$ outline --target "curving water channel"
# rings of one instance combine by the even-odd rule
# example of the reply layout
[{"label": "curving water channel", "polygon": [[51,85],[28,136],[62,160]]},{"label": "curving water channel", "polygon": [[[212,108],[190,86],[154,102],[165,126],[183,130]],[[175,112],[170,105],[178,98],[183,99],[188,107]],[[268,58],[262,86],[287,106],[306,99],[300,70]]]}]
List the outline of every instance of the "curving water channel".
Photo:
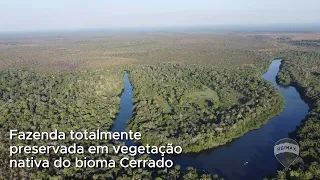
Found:
[{"label": "curving water channel", "polygon": [[[285,101],[285,106],[283,112],[278,116],[270,120],[263,126],[259,129],[247,132],[244,136],[234,140],[231,143],[215,148],[197,153],[191,153],[170,157],[175,163],[185,167],[192,166],[200,170],[204,170],[209,173],[213,174],[217,174],[227,180],[236,180],[261,179],[271,174],[274,174],[279,167],[279,164],[273,154],[273,147],[276,141],[282,138],[288,137],[288,133],[294,131],[296,127],[307,114],[308,112],[308,105],[303,101],[295,88],[291,86],[287,87],[282,87],[276,83],[276,76],[279,70],[281,64],[281,60],[274,60],[269,67],[267,72],[261,76],[262,78],[272,83],[281,93]],[[132,116],[133,96],[133,90],[127,73],[124,74],[124,90],[121,96],[120,111],[116,118],[112,131],[125,131],[126,125],[126,121]],[[125,145],[134,145],[132,141],[127,141]]]}]

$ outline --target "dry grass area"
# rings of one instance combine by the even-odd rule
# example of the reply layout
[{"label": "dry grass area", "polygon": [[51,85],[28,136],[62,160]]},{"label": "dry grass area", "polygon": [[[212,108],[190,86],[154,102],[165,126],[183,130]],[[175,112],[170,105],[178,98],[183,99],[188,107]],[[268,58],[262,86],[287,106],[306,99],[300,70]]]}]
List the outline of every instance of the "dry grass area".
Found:
[{"label": "dry grass area", "polygon": [[139,64],[169,63],[180,63],[197,64],[212,67],[236,67],[251,66],[270,55],[274,54],[280,51],[293,50],[307,50],[314,49],[307,47],[296,46],[292,44],[281,42],[277,39],[287,37],[293,40],[320,40],[320,33],[225,33],[203,32],[129,32],[116,33],[106,32],[95,33],[95,32],[79,33],[58,34],[0,35],[0,67],[3,69],[13,68],[22,69],[31,69],[44,72],[63,72],[83,70],[90,70],[128,66]]},{"label": "dry grass area", "polygon": [[304,33],[302,34],[297,34],[293,35],[292,39],[295,40],[320,40],[320,33]]},{"label": "dry grass area", "polygon": [[60,72],[80,70],[88,70],[104,68],[119,67],[136,64],[143,64],[167,62],[181,63],[200,64],[209,66],[226,67],[250,66],[261,59],[261,52],[269,51],[270,52],[280,49],[282,46],[272,41],[270,37],[244,34],[218,33],[202,32],[194,33],[190,32],[186,33],[169,32],[149,33],[145,32],[143,33],[132,33],[98,34],[73,34],[51,35],[42,35],[16,36],[12,35],[8,36],[0,36],[0,65],[2,69],[12,68],[25,69],[31,69],[46,72]]}]

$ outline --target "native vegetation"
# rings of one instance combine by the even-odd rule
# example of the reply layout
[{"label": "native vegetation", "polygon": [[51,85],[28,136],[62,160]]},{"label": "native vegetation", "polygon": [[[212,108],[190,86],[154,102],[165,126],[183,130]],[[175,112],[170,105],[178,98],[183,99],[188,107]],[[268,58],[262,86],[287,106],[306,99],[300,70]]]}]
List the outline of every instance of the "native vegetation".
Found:
[{"label": "native vegetation", "polygon": [[[109,130],[113,123],[120,101],[119,95],[123,86],[122,71],[101,71],[77,73],[69,73],[61,75],[44,75],[33,72],[23,71],[0,71],[0,92],[1,112],[0,123],[1,131],[0,136],[1,148],[0,153],[1,158],[0,177],[6,179],[19,178],[33,178],[38,179],[59,178],[63,177],[68,178],[85,179],[89,178],[98,179],[112,178],[125,179],[152,179],[156,177],[159,179],[187,179],[190,177],[196,177],[202,179],[221,179],[202,173],[197,173],[195,169],[190,168],[185,171],[180,170],[179,166],[169,170],[161,169],[152,170],[140,168],[124,168],[120,167],[110,168],[78,168],[72,167],[59,169],[52,166],[49,168],[9,168],[9,162],[10,158],[8,150],[10,145],[71,145],[74,143],[87,147],[90,145],[98,145],[102,143],[105,145],[119,143],[119,142],[109,142],[93,141],[73,142],[69,139],[62,141],[25,141],[13,140],[9,141],[8,133],[10,129],[18,129],[21,131],[39,131],[49,132],[56,129],[62,132],[87,130],[92,131],[99,129]],[[101,158],[109,160],[112,159],[116,161],[126,155],[118,155],[112,154],[105,154],[94,155],[84,154],[61,154],[61,157],[69,159],[73,162],[75,158],[84,158],[84,156],[91,158]],[[37,155],[36,159],[47,159],[51,161],[59,156],[59,154],[46,154],[44,155]],[[150,159],[147,155],[135,158],[143,159]],[[26,158],[22,155],[12,157],[15,159]]]},{"label": "native vegetation", "polygon": [[[276,178],[319,179],[319,137],[319,97],[320,83],[319,56],[319,40],[309,39],[298,39],[290,36],[269,34],[202,33],[155,32],[146,34],[135,33],[129,34],[115,33],[99,34],[93,37],[87,34],[78,35],[46,36],[20,38],[12,36],[0,37],[0,70],[0,178],[7,179],[31,177],[37,179],[61,178],[84,179],[90,178],[101,179],[220,179],[217,175],[211,176],[192,168],[183,169],[177,166],[171,169],[114,168],[96,169],[92,168],[82,169],[73,168],[57,169],[8,169],[8,144],[31,144],[41,145],[49,142],[8,142],[8,131],[13,128],[22,131],[49,131],[55,129],[62,131],[89,129],[88,130],[102,129],[110,130],[119,108],[119,96],[123,87],[123,71],[128,69],[134,90],[134,113],[127,127],[142,132],[143,137],[141,142],[157,145],[168,142],[183,146],[186,152],[196,152],[226,143],[252,129],[258,128],[268,120],[281,112],[283,101],[279,93],[271,84],[260,77],[269,64],[272,58],[290,49],[309,51],[289,51],[281,55],[284,59],[277,81],[283,85],[294,85],[308,102],[311,108],[308,116],[292,135],[299,142],[301,149],[301,156],[288,173],[280,172]],[[117,154],[101,155],[107,159],[121,159]],[[56,156],[48,154],[46,158],[54,159]],[[136,159],[148,159],[148,156],[141,156]],[[83,142],[86,147],[94,142]],[[71,155],[64,158],[74,159],[76,156]],[[120,143],[111,141],[104,144]],[[71,141],[63,144],[71,144]]]},{"label": "native vegetation", "polygon": [[297,128],[290,136],[298,141],[300,148],[300,156],[294,163],[290,170],[286,172],[284,171],[279,171],[276,179],[297,179],[301,180],[314,179],[320,179],[320,113],[320,66],[319,68],[320,60],[320,55],[319,51],[306,52],[296,51],[291,51],[281,55],[285,57],[282,63],[281,69],[277,78],[279,83],[286,86],[291,85],[297,88],[303,98],[308,104],[310,108],[307,116]]},{"label": "native vegetation", "polygon": [[275,89],[272,84],[262,79],[257,76],[258,72],[251,68],[245,70],[231,71],[226,69],[218,70],[174,64],[165,64],[167,65],[149,66],[138,69],[134,69],[130,73],[134,90],[134,114],[129,124],[128,129],[141,132],[143,136],[142,143],[146,143],[158,145],[169,142],[174,144],[183,146],[185,152],[196,152],[224,144],[252,129],[258,128],[268,120],[281,112],[283,105],[282,98],[278,90]]},{"label": "native vegetation", "polygon": [[285,37],[280,37],[276,40],[278,40],[282,43],[287,43],[292,45],[299,46],[312,47],[319,48],[320,46],[320,40],[293,40],[292,38],[284,36]]}]

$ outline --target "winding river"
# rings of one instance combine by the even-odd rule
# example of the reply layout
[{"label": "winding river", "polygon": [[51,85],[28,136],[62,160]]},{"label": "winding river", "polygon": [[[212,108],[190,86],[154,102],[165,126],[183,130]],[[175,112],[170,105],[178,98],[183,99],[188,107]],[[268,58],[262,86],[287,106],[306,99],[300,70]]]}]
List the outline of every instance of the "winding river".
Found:
[{"label": "winding river", "polygon": [[[281,93],[285,101],[285,106],[283,112],[278,116],[270,120],[263,126],[259,129],[247,132],[244,136],[234,140],[231,143],[215,148],[197,153],[193,153],[170,157],[175,163],[185,167],[192,166],[200,170],[204,170],[209,173],[213,174],[217,174],[227,180],[256,179],[261,179],[275,173],[280,166],[273,154],[273,147],[276,141],[282,138],[288,137],[288,133],[294,131],[296,127],[307,114],[308,112],[308,105],[303,101],[295,88],[291,86],[287,87],[282,87],[276,83],[276,76],[279,71],[281,60],[274,60],[269,67],[267,72],[261,76],[262,78],[272,83]],[[132,101],[133,91],[127,73],[124,74],[124,90],[121,96],[120,111],[116,118],[112,131],[125,131],[126,125],[126,121],[132,116],[133,99]],[[134,143],[127,141],[125,145],[134,145]]]}]

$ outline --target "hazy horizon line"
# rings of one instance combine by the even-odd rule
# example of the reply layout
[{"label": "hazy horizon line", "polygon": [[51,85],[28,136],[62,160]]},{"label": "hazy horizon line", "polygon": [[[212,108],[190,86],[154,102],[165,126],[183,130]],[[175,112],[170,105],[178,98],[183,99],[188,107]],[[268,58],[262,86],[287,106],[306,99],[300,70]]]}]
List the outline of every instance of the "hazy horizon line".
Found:
[{"label": "hazy horizon line", "polygon": [[[192,30],[199,31],[226,31],[228,32],[233,31],[237,32],[238,31],[249,31],[253,32],[258,31],[258,32],[265,31],[285,31],[283,32],[289,31],[289,32],[293,31],[320,32],[320,22],[316,23],[279,23],[257,24],[215,24],[209,25],[211,24],[201,25],[188,25],[166,26],[165,25],[159,26],[126,26],[112,27],[90,28],[70,28],[64,29],[60,28],[54,29],[25,30],[19,30],[1,31],[0,29],[0,34],[18,34],[23,33],[21,34],[28,33],[55,33],[55,32],[59,33],[64,32],[68,33],[75,32],[81,32],[108,31],[112,32],[117,31],[121,32],[132,31],[184,31],[194,31]],[[256,28],[254,29],[247,29],[249,28]],[[293,27],[295,29],[289,29]]]}]

